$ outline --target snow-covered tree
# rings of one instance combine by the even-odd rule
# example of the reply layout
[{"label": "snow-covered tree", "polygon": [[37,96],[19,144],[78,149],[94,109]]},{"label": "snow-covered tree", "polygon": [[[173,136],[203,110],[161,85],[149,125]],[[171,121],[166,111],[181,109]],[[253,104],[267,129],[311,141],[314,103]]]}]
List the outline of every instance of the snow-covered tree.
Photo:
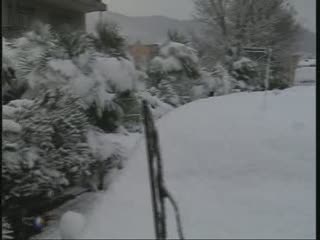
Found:
[{"label": "snow-covered tree", "polygon": [[[64,186],[79,184],[79,179],[84,172],[89,168],[90,162],[95,160],[91,157],[89,149],[86,143],[86,131],[88,124],[87,118],[82,105],[77,98],[72,96],[69,92],[64,92],[64,90],[56,89],[45,93],[37,99],[33,105],[26,109],[21,109],[15,120],[3,120],[12,122],[5,124],[6,128],[4,132],[3,158],[2,179],[4,183],[3,191],[5,196],[6,201],[10,199],[45,195],[49,192],[55,193],[61,191]],[[13,138],[13,133],[18,134],[18,138]],[[11,131],[11,135],[5,134]]]},{"label": "snow-covered tree", "polygon": [[[29,208],[28,214],[32,214],[32,206],[36,202],[45,202],[49,199],[53,199],[65,190],[73,187],[84,186],[94,189],[104,189],[103,184],[104,178],[110,176],[114,169],[121,168],[122,161],[127,157],[122,141],[113,141],[119,134],[114,135],[108,140],[102,137],[108,135],[104,132],[125,132],[122,127],[124,125],[123,116],[138,105],[138,101],[131,101],[132,105],[123,104],[123,96],[129,93],[133,98],[141,86],[137,87],[136,82],[140,78],[132,62],[121,56],[116,57],[105,52],[99,52],[93,37],[83,32],[54,31],[47,25],[39,24],[31,31],[26,33],[21,38],[5,43],[6,53],[3,57],[7,63],[2,67],[2,75],[7,76],[1,83],[11,91],[11,86],[16,92],[20,85],[25,87],[21,94],[10,95],[3,107],[2,181],[2,203],[7,215],[15,223],[11,225],[15,231],[25,224],[19,222],[24,211]],[[94,136],[102,141],[100,148],[95,150],[88,134],[93,124],[101,136]],[[92,182],[95,177],[100,181]]]},{"label": "snow-covered tree", "polygon": [[[196,18],[203,23],[204,29],[202,37],[197,40],[203,39],[204,44],[198,44],[204,54],[203,59],[208,62],[207,65],[214,64],[218,61],[222,62],[226,66],[229,60],[227,59],[230,51],[235,48],[240,49],[244,47],[257,47],[272,48],[274,57],[277,61],[278,67],[274,68],[273,74],[275,81],[283,80],[283,76],[288,75],[289,70],[286,66],[291,56],[292,51],[297,48],[298,39],[300,27],[295,18],[295,11],[288,1],[284,0],[272,0],[268,1],[258,0],[195,0]],[[238,55],[234,61],[238,61],[244,55]],[[210,58],[213,53],[219,57]]]},{"label": "snow-covered tree", "polygon": [[[121,110],[115,101],[116,95],[128,91],[136,91],[136,84],[138,75],[133,63],[127,59],[120,56],[114,57],[111,53],[107,53],[105,49],[116,47],[109,43],[104,43],[104,51],[96,44],[104,37],[95,37],[82,32],[75,32],[63,30],[56,32],[52,30],[49,25],[38,24],[33,31],[26,33],[25,36],[14,41],[10,50],[13,52],[11,61],[15,62],[14,69],[17,77],[17,82],[27,84],[27,88],[22,97],[31,99],[36,97],[39,92],[52,88],[63,86],[68,86],[72,89],[74,93],[81,97],[90,113],[91,117],[101,122],[106,119],[110,112],[118,111],[115,115],[120,116]],[[121,122],[121,119],[117,117],[114,123],[117,124]],[[108,25],[103,25],[105,29]],[[110,127],[105,126],[106,129]]]},{"label": "snow-covered tree", "polygon": [[113,56],[120,56],[124,57],[125,56],[124,49],[125,43],[125,39],[120,35],[119,31],[119,27],[116,23],[109,21],[103,20],[105,21],[99,22],[97,23],[96,28],[96,34],[94,38],[95,45],[98,50],[105,53],[109,54]]}]

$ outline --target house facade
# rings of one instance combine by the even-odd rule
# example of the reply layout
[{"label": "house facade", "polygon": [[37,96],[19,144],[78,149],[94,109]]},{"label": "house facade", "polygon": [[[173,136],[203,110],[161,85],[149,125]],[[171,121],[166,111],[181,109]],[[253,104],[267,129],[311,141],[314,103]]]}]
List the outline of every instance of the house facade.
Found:
[{"label": "house facade", "polygon": [[138,42],[137,43],[129,46],[128,49],[129,54],[132,56],[136,66],[138,69],[142,69],[146,67],[147,65],[151,60],[153,58],[158,54],[159,50],[159,45],[157,44],[150,44],[146,45]]},{"label": "house facade", "polygon": [[50,24],[54,27],[58,27],[67,24],[77,29],[85,29],[85,14],[91,12],[102,11],[106,11],[107,7],[101,0],[2,0],[2,33],[4,37],[14,37],[31,26],[33,22],[38,21]]}]

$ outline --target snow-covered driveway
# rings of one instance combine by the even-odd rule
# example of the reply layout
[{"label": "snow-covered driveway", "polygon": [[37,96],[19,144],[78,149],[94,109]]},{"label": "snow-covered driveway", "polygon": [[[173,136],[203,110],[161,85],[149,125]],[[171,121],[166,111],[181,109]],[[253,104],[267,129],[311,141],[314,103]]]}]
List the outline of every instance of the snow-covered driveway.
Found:
[{"label": "snow-covered driveway", "polygon": [[[315,238],[315,86],[289,88],[279,92],[269,92],[265,97],[263,92],[247,93],[240,93],[196,101],[170,112],[158,122],[166,178],[168,187],[178,201],[181,211],[184,230],[186,238],[243,238],[247,239],[276,238]],[[88,218],[84,238],[116,239],[121,238],[141,239],[154,237],[145,145],[142,141],[140,146],[128,162],[125,171],[114,182],[112,188],[100,199]],[[168,210],[169,238],[177,238],[173,213],[169,205]]]}]

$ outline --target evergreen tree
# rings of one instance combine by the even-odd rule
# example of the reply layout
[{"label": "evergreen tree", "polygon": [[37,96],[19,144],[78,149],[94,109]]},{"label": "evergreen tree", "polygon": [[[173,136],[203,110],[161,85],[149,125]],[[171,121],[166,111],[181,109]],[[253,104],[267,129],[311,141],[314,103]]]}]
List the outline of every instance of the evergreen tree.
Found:
[{"label": "evergreen tree", "polygon": [[125,39],[120,35],[119,31],[119,27],[116,23],[108,21],[101,21],[103,22],[98,22],[96,26],[96,34],[98,34],[94,37],[95,43],[95,45],[98,51],[118,57],[125,57],[124,49],[125,45]]},{"label": "evergreen tree", "polygon": [[164,102],[169,104],[175,107],[179,106],[181,104],[178,95],[174,89],[172,85],[172,78],[169,77],[167,78],[162,79],[158,85],[158,92],[156,96],[161,100]]},{"label": "evergreen tree", "polygon": [[189,42],[185,36],[177,30],[175,29],[169,29],[167,33],[168,40],[172,42],[176,42],[184,44],[188,44]]},{"label": "evergreen tree", "polygon": [[[281,81],[285,78],[288,84],[289,79],[288,76],[289,70],[287,66],[292,52],[297,49],[300,27],[295,18],[295,11],[288,1],[284,0],[272,0],[268,1],[258,0],[195,0],[196,14],[196,18],[203,23],[205,31],[203,32],[204,44],[198,44],[198,46],[203,47],[204,56],[202,58],[209,62],[205,65],[215,64],[218,61],[222,62],[224,66],[228,66],[228,61],[230,65],[229,52],[235,49],[239,50],[245,47],[257,47],[270,48],[273,50],[273,54],[278,66],[273,69],[274,81]],[[235,61],[238,61],[243,55],[236,54]],[[219,59],[210,57],[213,53],[219,57]]]}]

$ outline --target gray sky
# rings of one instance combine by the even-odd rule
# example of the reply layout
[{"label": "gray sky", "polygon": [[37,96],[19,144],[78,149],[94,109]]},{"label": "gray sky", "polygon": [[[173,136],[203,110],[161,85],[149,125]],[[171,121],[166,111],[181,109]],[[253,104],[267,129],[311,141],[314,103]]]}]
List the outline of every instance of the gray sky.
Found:
[{"label": "gray sky", "polygon": [[[108,5],[110,11],[119,13],[130,16],[141,16],[160,15],[180,19],[190,19],[193,8],[193,0],[104,0]],[[316,9],[315,5],[317,0],[290,0],[297,10],[299,19],[306,27],[315,32],[316,27]]]}]

